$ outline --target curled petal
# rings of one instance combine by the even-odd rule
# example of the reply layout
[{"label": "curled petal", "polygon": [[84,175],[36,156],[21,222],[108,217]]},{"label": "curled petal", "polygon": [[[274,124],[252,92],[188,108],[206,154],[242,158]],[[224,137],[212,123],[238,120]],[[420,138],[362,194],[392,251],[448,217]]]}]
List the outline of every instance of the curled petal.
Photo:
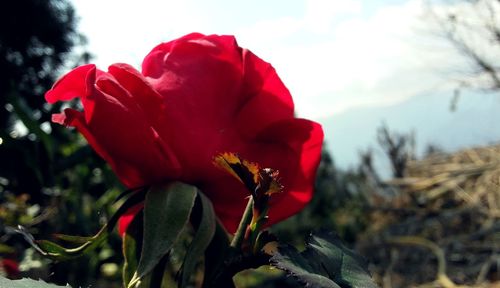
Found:
[{"label": "curled petal", "polygon": [[109,144],[107,141],[103,141],[93,133],[92,129],[86,122],[83,113],[69,108],[64,110],[64,113],[53,115],[53,122],[55,120],[64,125],[75,127],[86,139],[91,147],[108,163],[118,176],[123,183],[128,187],[136,187],[141,185],[145,182],[144,175],[142,175],[141,171],[131,163],[125,159],[116,156],[115,151],[109,149]]},{"label": "curled petal", "polygon": [[68,101],[76,97],[85,97],[90,94],[92,90],[92,86],[95,80],[95,75],[96,67],[92,64],[88,64],[76,68],[57,81],[49,91],[45,94],[45,98],[47,102],[52,103],[59,101]]},{"label": "curled petal", "polygon": [[271,123],[285,119],[293,118],[294,105],[290,93],[277,74],[274,68],[268,63],[260,59],[248,50],[244,50],[243,54],[244,64],[244,90],[248,97],[240,109],[236,119],[236,124],[241,132],[244,136],[251,139]]},{"label": "curled petal", "polygon": [[114,64],[109,67],[109,72],[130,95],[135,103],[142,111],[147,120],[160,135],[167,135],[171,134],[168,123],[166,101],[151,85],[140,72],[128,64],[118,63],[119,64]]},{"label": "curled petal", "polygon": [[[98,154],[106,160],[126,186],[132,187],[167,181],[180,175],[180,165],[169,147],[147,120],[143,112],[131,96],[111,75],[102,73],[97,77],[94,69],[89,69],[85,78],[76,79],[71,76],[66,77],[49,92],[58,99],[63,99],[69,92],[80,95],[84,109],[83,113],[73,110],[66,110],[64,115],[58,114],[53,117],[56,122],[75,127],[81,132]],[[77,87],[88,87],[83,97],[78,92]],[[67,89],[70,85],[64,85],[66,81],[71,81],[76,89]],[[94,84],[87,82],[96,79]],[[94,76],[91,75],[94,70]]]}]

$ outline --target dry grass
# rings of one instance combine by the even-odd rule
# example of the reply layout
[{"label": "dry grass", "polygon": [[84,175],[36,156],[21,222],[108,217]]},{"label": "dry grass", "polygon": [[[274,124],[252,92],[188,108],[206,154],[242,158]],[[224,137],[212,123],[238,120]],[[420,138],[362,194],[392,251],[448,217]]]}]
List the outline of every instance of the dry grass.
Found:
[{"label": "dry grass", "polygon": [[[408,163],[406,177],[388,181],[385,187],[379,187],[370,193],[370,228],[359,241],[359,248],[371,261],[374,275],[384,287],[500,287],[500,145],[470,149],[451,154],[433,154],[424,159]],[[392,197],[386,197],[387,193],[380,193],[377,189],[392,190]]]}]

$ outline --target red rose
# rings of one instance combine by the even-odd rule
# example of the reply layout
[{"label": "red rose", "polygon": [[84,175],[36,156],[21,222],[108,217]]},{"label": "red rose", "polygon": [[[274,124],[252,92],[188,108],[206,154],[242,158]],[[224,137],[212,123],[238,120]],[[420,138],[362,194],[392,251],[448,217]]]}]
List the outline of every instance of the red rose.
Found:
[{"label": "red rose", "polygon": [[20,273],[18,262],[14,260],[10,259],[4,259],[0,260],[0,267],[2,268],[5,273],[7,277],[11,278],[15,278],[19,277],[19,273]]},{"label": "red rose", "polygon": [[54,122],[76,127],[83,134],[90,144],[111,166],[124,184],[130,187],[176,180],[196,185],[210,198],[220,219],[229,231],[235,231],[247,201],[248,191],[240,182],[213,165],[213,159],[218,153],[227,152],[238,153],[243,158],[279,170],[284,192],[273,196],[270,203],[269,224],[275,223],[300,211],[311,200],[316,170],[320,159],[323,136],[321,125],[307,120],[294,118],[294,105],[290,94],[270,64],[260,59],[248,50],[240,48],[232,36],[201,35],[196,33],[156,46],[145,58],[142,65],[142,73],[127,64],[115,64],[110,66],[107,73],[97,69],[92,64],[76,68],[60,80],[45,95],[47,102],[66,101],[79,96],[84,108],[83,112],[67,108],[63,113],[52,116]]}]

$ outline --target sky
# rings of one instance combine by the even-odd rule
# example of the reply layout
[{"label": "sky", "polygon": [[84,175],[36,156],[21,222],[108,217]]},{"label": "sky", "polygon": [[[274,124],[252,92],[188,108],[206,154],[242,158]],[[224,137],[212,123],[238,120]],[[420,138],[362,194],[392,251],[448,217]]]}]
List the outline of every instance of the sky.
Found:
[{"label": "sky", "polygon": [[203,1],[199,0],[141,0],[87,0],[73,2],[80,19],[79,29],[88,39],[88,48],[94,56],[93,62],[103,69],[115,62],[125,62],[139,68],[143,57],[158,43],[171,40],[191,32],[199,32],[207,34],[235,34],[240,46],[249,49],[273,65],[293,96],[299,116],[320,121],[333,115],[358,107],[391,105],[431,90],[445,89],[446,83],[442,74],[448,68],[449,54],[453,52],[447,43],[430,32],[428,23],[425,19],[426,9],[423,0],[263,0],[246,1],[226,0]]},{"label": "sky", "polygon": [[[323,125],[326,146],[339,168],[355,167],[359,161],[359,152],[374,148],[375,164],[382,175],[390,176],[390,165],[376,142],[376,130],[384,122],[391,130],[400,133],[416,132],[416,154],[420,156],[430,143],[450,152],[472,146],[488,145],[500,141],[500,133],[498,129],[500,98],[496,95],[484,95],[479,91],[473,91],[459,101],[457,111],[450,112],[450,106],[457,81],[470,71],[470,64],[442,35],[441,31],[432,20],[427,0],[209,0],[105,0],[72,1],[80,18],[79,29],[88,39],[88,48],[94,56],[93,61],[102,69],[116,62],[127,62],[139,69],[143,58],[155,46],[161,42],[169,41],[191,32],[235,35],[240,46],[249,49],[273,65],[293,96],[298,117],[313,119]],[[460,1],[435,1],[431,9],[438,14],[451,8],[463,11],[472,11]],[[499,53],[488,59],[500,59]]]}]

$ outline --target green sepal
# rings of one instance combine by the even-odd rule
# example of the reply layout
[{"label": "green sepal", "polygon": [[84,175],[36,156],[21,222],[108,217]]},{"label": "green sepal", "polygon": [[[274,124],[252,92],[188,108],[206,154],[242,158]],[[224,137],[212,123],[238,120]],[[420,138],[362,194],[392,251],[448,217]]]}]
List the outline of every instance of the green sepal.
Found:
[{"label": "green sepal", "polygon": [[201,211],[201,218],[195,234],[190,245],[187,250],[180,273],[180,287],[188,287],[190,278],[196,271],[196,265],[202,256],[212,240],[214,236],[216,228],[216,216],[211,201],[200,191],[198,191],[197,203],[201,205],[196,205]]}]

